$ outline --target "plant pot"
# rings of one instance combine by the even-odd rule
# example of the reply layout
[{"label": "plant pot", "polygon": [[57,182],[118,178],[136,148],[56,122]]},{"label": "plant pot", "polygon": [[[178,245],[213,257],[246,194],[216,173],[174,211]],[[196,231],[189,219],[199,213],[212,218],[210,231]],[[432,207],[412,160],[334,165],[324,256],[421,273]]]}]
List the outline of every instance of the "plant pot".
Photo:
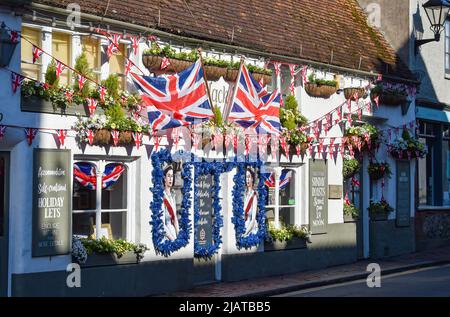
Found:
[{"label": "plant pot", "polygon": [[88,255],[86,263],[79,265],[82,267],[86,267],[109,266],[115,265],[134,264],[138,263],[137,257],[135,253],[131,251],[126,251],[122,257],[118,258],[116,254],[103,254],[95,253]]},{"label": "plant pot", "polygon": [[163,57],[155,55],[143,55],[143,63],[148,70],[152,72],[160,70],[161,64]]},{"label": "plant pot", "polygon": [[291,240],[282,242],[280,241],[267,242],[266,240],[264,243],[264,250],[265,252],[276,251],[288,250],[299,249],[303,249],[307,248],[307,244],[306,239],[295,237],[294,236]]},{"label": "plant pot", "polygon": [[132,132],[128,131],[121,131],[119,134],[119,144],[122,145],[128,145],[133,143],[133,141]]},{"label": "plant pot", "polygon": [[240,70],[236,69],[227,68],[227,72],[225,77],[223,78],[227,81],[235,82],[237,79],[238,73],[239,75],[239,71]]},{"label": "plant pot", "polygon": [[349,223],[358,221],[359,217],[358,216],[354,217],[352,215],[348,215],[344,213],[344,221],[345,223]]},{"label": "plant pot", "polygon": [[95,131],[93,143],[96,145],[107,145],[111,144],[112,137],[111,134],[110,130],[105,129],[101,129]]},{"label": "plant pot", "polygon": [[336,93],[337,89],[336,87],[324,85],[320,85],[320,86],[314,83],[306,83],[305,85],[305,89],[308,94],[309,95],[313,97],[322,98],[328,99],[329,98],[334,94]]},{"label": "plant pot", "polygon": [[205,72],[207,80],[212,81],[216,81],[220,79],[220,77],[221,77],[225,78],[227,74],[227,68],[223,67],[214,66],[210,65],[212,66],[205,66]]},{"label": "plant pot", "polygon": [[376,213],[370,212],[370,219],[373,221],[387,221],[389,213],[386,212],[382,213]]},{"label": "plant pot", "polygon": [[270,75],[258,73],[255,72],[251,75],[259,82],[262,78],[264,86],[270,84],[272,80],[272,76]]},{"label": "plant pot", "polygon": [[346,100],[350,100],[349,99],[354,101],[356,100],[355,95],[356,93],[360,99],[361,98],[364,97],[365,93],[365,89],[363,88],[357,87],[359,88],[344,88],[344,93]]}]

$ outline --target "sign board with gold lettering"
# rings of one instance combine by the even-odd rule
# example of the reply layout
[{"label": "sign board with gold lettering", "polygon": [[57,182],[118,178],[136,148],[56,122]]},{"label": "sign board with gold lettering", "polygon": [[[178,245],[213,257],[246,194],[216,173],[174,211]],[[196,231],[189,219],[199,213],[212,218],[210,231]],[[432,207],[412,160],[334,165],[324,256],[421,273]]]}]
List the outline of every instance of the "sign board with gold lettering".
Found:
[{"label": "sign board with gold lettering", "polygon": [[34,149],[33,158],[33,199],[32,256],[35,257],[62,255],[70,253],[71,244],[71,150],[41,149]]},{"label": "sign board with gold lettering", "polygon": [[310,160],[309,165],[309,221],[310,229],[313,234],[322,234],[327,232],[328,214],[328,187],[327,166],[325,160]]}]

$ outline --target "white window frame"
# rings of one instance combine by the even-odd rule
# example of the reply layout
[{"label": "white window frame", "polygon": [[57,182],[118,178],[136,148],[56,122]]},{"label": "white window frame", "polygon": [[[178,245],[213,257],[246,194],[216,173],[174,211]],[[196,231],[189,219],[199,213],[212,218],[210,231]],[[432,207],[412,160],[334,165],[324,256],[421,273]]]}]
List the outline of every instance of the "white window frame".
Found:
[{"label": "white window frame", "polygon": [[444,63],[445,73],[448,79],[449,77],[450,79],[450,19],[447,19],[447,20],[445,24],[445,32],[444,51],[445,60]]},{"label": "white window frame", "polygon": [[[125,240],[134,242],[133,238],[135,234],[134,222],[135,216],[132,210],[134,210],[134,202],[132,199],[132,193],[135,192],[135,186],[132,181],[134,179],[134,164],[131,162],[124,162],[102,159],[98,160],[88,159],[81,159],[77,160],[74,160],[74,164],[81,162],[90,163],[95,167],[97,179],[97,184],[101,184],[103,173],[107,164],[114,163],[120,163],[124,165],[126,169],[126,188],[127,194],[126,192],[127,201],[125,209],[101,209],[102,194],[102,190],[101,186],[97,186],[96,191],[96,208],[87,210],[72,210],[72,214],[94,213],[96,218],[96,239],[98,239],[101,231],[101,217],[102,213],[112,213],[125,212],[126,214]],[[72,182],[76,182],[75,178]]]}]

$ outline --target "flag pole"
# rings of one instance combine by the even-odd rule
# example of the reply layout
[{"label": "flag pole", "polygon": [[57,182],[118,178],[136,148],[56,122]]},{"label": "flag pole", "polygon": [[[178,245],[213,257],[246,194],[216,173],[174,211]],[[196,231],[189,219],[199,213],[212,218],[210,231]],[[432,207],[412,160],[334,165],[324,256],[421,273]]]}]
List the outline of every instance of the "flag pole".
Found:
[{"label": "flag pole", "polygon": [[228,119],[229,114],[231,110],[232,104],[235,98],[237,91],[238,83],[241,73],[242,65],[244,62],[244,56],[241,56],[240,60],[239,71],[236,80],[234,88],[233,95],[229,102],[226,106],[224,110],[224,114],[223,118],[224,122]]}]

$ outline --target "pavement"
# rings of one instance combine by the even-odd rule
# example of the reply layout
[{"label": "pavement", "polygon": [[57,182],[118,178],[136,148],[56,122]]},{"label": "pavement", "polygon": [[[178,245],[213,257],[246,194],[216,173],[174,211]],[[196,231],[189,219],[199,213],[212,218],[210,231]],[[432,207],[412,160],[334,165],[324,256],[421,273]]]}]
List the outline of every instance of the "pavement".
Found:
[{"label": "pavement", "polygon": [[337,266],[319,270],[301,272],[293,274],[261,278],[235,282],[220,282],[212,284],[199,286],[189,290],[162,295],[169,297],[253,297],[272,296],[312,288],[359,280],[366,279],[369,273],[367,269],[368,264],[373,263],[378,263],[381,268],[381,276],[417,269],[436,266],[450,264],[450,247],[446,247],[421,252],[376,260],[363,260],[352,264]]}]

